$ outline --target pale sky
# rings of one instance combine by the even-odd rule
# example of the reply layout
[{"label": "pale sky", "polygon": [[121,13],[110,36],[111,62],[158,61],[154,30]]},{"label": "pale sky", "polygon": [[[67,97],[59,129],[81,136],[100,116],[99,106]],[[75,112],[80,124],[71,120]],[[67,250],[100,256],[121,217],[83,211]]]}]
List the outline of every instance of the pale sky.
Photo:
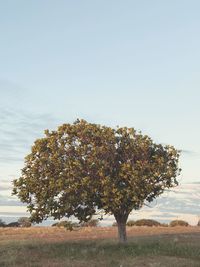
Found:
[{"label": "pale sky", "polygon": [[43,130],[47,128],[54,129],[60,124],[73,121],[80,118],[114,127],[115,125],[133,127],[152,137],[156,142],[173,145],[177,148],[183,150],[180,163],[183,170],[180,179],[180,183],[191,183],[200,181],[200,109],[199,105],[200,97],[200,0],[170,0],[166,1],[154,0],[143,0],[139,1],[129,0],[122,1],[114,0],[107,1],[87,0],[82,1],[40,0],[29,1],[25,0],[0,0],[0,153],[0,190],[0,205],[3,205],[10,192],[10,181],[19,176],[20,170],[23,166],[23,159],[29,151],[34,140],[42,136]]}]

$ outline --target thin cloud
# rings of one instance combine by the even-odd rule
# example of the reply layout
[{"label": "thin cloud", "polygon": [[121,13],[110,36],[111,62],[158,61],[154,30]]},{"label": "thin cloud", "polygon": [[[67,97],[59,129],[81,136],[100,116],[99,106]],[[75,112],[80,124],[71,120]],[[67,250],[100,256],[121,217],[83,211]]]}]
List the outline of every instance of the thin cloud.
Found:
[{"label": "thin cloud", "polygon": [[7,190],[11,191],[12,189],[12,184],[11,183],[3,184],[0,183],[0,191],[7,191]]},{"label": "thin cloud", "polygon": [[11,212],[13,213],[7,212],[0,212],[0,216],[3,217],[7,217],[5,216],[12,217],[16,217],[27,216],[27,213],[23,212]]},{"label": "thin cloud", "polygon": [[27,89],[23,88],[24,87],[20,85],[11,81],[4,80],[0,80],[0,91],[1,97],[3,100],[7,100],[8,99],[12,101],[16,101],[18,99],[27,92]]},{"label": "thin cloud", "polygon": [[200,153],[197,152],[192,150],[182,149],[181,152],[182,154],[187,156],[194,157],[199,157],[200,155]]},{"label": "thin cloud", "polygon": [[[23,204],[15,197],[13,197],[10,195],[11,196],[0,195],[0,209],[1,211],[1,206],[5,207],[6,206],[17,206],[15,207],[22,206],[27,206]],[[9,209],[8,212],[10,212]]]},{"label": "thin cloud", "polygon": [[5,163],[10,164],[8,163],[23,161],[25,155],[30,148],[34,141],[36,139],[42,136],[45,129],[55,126],[55,118],[49,114],[31,114],[28,112],[23,111],[7,110],[3,108],[0,108],[0,125],[3,125],[0,134],[0,163]]}]

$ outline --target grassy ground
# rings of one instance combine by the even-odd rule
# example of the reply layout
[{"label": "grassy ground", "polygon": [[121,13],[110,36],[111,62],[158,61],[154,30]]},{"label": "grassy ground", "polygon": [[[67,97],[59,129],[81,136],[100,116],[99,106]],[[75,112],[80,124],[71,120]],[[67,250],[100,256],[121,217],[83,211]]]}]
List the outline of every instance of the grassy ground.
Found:
[{"label": "grassy ground", "polygon": [[[25,266],[34,266],[49,267],[53,266],[70,267],[105,267],[109,266],[118,267],[134,266],[143,267],[161,267],[186,266],[184,267],[200,266],[200,231],[195,232],[195,228],[186,233],[182,232],[177,234],[173,233],[160,234],[159,228],[157,228],[158,235],[155,233],[148,236],[136,235],[130,235],[129,242],[124,246],[119,245],[115,238],[107,238],[88,240],[69,240],[71,239],[60,240],[44,238],[33,238],[29,239],[23,238],[23,233],[21,233],[21,238],[16,238],[16,235],[10,236],[10,238],[1,238],[0,245],[0,266],[12,267]],[[55,236],[60,230],[54,229]],[[91,230],[91,236],[96,230],[95,228]],[[141,233],[147,228],[140,228]],[[33,229],[28,230],[33,233]],[[68,235],[76,234],[72,232]],[[28,229],[24,230],[27,234]],[[83,235],[84,230],[81,230]],[[65,233],[63,229],[63,234]],[[7,232],[7,237],[9,236]]]}]

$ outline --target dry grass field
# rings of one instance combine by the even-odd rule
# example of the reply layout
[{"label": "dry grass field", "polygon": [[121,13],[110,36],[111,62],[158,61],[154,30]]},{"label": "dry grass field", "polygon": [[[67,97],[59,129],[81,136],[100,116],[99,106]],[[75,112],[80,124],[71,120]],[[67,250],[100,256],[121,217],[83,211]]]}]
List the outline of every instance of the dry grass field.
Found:
[{"label": "dry grass field", "polygon": [[64,266],[69,267],[105,267],[110,266],[117,267],[128,267],[132,266],[145,267],[173,267],[186,266],[184,267],[200,266],[200,227],[127,227],[127,231],[129,240],[125,246],[119,245],[117,241],[117,231],[116,227],[107,227],[81,228],[71,232],[62,228],[52,227],[34,227],[30,228],[0,228],[0,266],[11,267],[25,266],[52,267]]},{"label": "dry grass field", "polygon": [[[0,234],[1,238],[0,243],[4,241],[25,240],[42,240],[48,242],[73,241],[83,240],[110,239],[117,239],[117,227],[92,227],[78,228],[77,230],[71,231],[65,230],[64,228],[50,227],[32,227],[30,228],[0,228]],[[200,234],[200,227],[139,227],[135,226],[133,227],[127,227],[127,234],[129,239],[131,240],[135,237],[142,236],[151,236],[177,234],[196,233]]]}]

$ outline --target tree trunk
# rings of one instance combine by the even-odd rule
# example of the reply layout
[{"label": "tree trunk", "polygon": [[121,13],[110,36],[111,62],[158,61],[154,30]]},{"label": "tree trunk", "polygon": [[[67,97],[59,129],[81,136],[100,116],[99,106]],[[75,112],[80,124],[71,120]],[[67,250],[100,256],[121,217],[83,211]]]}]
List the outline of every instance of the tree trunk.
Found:
[{"label": "tree trunk", "polygon": [[122,222],[117,222],[118,228],[118,238],[120,243],[126,243],[127,239],[126,228],[126,223]]},{"label": "tree trunk", "polygon": [[118,238],[120,243],[126,243],[127,239],[126,228],[126,224],[128,216],[129,215],[124,215],[122,216],[115,216],[116,222],[117,222],[118,230]]}]

